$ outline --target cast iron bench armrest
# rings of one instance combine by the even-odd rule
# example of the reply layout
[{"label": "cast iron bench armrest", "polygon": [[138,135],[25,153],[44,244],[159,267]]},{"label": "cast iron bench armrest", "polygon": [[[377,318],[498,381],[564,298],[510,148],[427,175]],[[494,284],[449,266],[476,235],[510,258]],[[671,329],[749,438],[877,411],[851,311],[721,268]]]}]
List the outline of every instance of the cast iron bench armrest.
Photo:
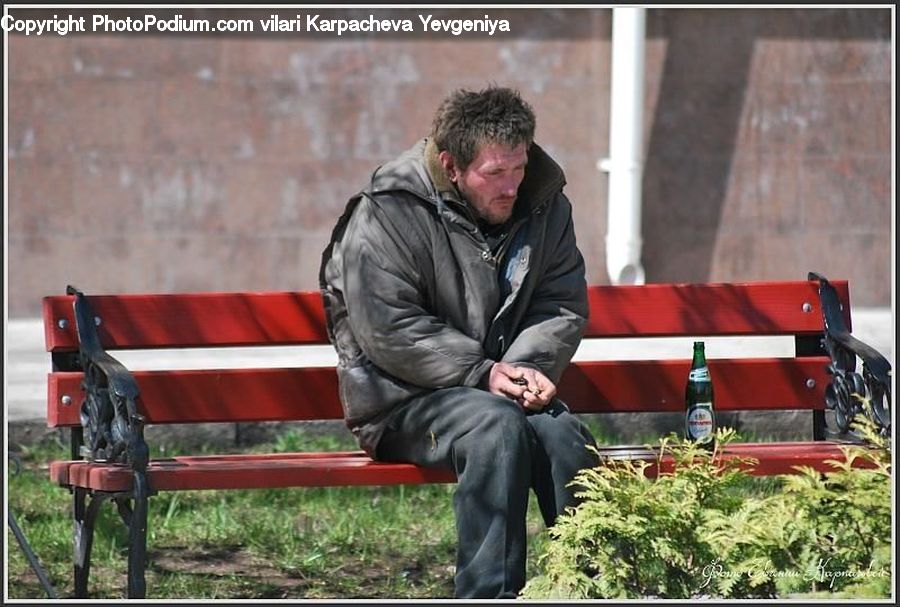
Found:
[{"label": "cast iron bench armrest", "polygon": [[84,372],[83,388],[86,396],[81,412],[82,425],[85,431],[85,444],[81,448],[81,455],[93,461],[128,463],[136,473],[146,470],[150,452],[143,438],[144,418],[137,410],[139,391],[137,383],[128,369],[104,350],[97,334],[95,317],[92,308],[83,293],[74,287],[68,285],[67,293],[74,296],[74,310],[79,343],[79,359]]},{"label": "cast iron bench armrest", "polygon": [[[867,415],[878,427],[883,436],[889,436],[891,427],[890,409],[891,405],[891,364],[873,348],[852,335],[847,329],[842,313],[842,307],[835,289],[826,278],[814,272],[809,272],[808,280],[818,280],[824,325],[824,345],[831,359],[828,371],[834,378],[826,390],[826,403],[829,409],[834,409],[836,425],[842,434],[847,432],[854,417],[861,413]],[[857,357],[862,361],[862,374],[856,372]],[[866,408],[863,402],[869,402],[871,406]]]},{"label": "cast iron bench armrest", "polygon": [[93,533],[101,503],[112,498],[129,533],[128,578],[128,597],[141,597],[145,595],[146,536],[148,515],[148,501],[153,492],[148,482],[149,449],[143,435],[145,418],[137,410],[139,391],[137,383],[128,369],[104,350],[97,334],[94,313],[85,295],[73,286],[67,286],[67,294],[74,295],[74,311],[78,341],[78,360],[84,372],[82,386],[86,394],[80,413],[85,443],[79,446],[79,454],[92,462],[123,464],[129,466],[133,480],[130,490],[123,492],[98,491],[91,494],[85,487],[73,487],[75,528],[75,596],[86,596]]}]

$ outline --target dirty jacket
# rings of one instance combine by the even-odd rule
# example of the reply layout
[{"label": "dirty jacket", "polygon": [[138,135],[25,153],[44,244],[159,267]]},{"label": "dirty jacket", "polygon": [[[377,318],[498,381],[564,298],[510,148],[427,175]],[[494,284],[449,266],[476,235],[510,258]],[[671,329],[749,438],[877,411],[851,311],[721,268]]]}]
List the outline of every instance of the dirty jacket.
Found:
[{"label": "dirty jacket", "polygon": [[409,399],[427,391],[458,386],[485,387],[486,374],[496,360],[532,366],[557,383],[580,341],[588,314],[583,258],[576,245],[570,202],[562,192],[565,180],[562,170],[538,145],[532,143],[507,236],[493,255],[473,213],[443,172],[434,143],[425,139],[393,161],[376,169],[367,188],[350,199],[321,258],[320,279],[329,337],[338,352],[337,374],[346,422],[364,450],[373,457],[388,413]]}]

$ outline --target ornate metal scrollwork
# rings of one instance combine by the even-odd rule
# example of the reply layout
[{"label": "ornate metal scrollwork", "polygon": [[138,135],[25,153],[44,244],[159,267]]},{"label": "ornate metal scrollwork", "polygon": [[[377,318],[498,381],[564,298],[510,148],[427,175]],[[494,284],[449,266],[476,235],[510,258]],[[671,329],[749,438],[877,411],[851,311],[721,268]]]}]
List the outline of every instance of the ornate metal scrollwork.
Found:
[{"label": "ornate metal scrollwork", "polygon": [[96,330],[95,316],[85,295],[70,285],[66,292],[75,295],[74,309],[79,340],[79,356],[84,373],[82,385],[86,396],[80,411],[85,443],[81,448],[81,455],[89,460],[128,464],[136,473],[145,471],[149,460],[149,450],[144,440],[143,431],[145,419],[137,410],[138,388],[132,375],[122,364],[107,353],[102,347]]},{"label": "ornate metal scrollwork", "polygon": [[[824,339],[825,349],[832,360],[826,369],[833,379],[825,391],[826,407],[834,411],[837,428],[842,435],[847,433],[855,416],[862,414],[872,420],[884,436],[889,436],[891,428],[891,365],[880,353],[850,334],[844,323],[841,304],[835,289],[823,276],[810,272],[807,278],[819,281],[819,292],[825,328]],[[857,372],[857,357],[862,361],[861,369]]]},{"label": "ornate metal scrollwork", "polygon": [[101,503],[110,497],[114,499],[129,531],[129,558],[127,596],[131,598],[145,598],[146,540],[148,499],[153,492],[148,479],[149,450],[143,435],[145,419],[138,409],[139,390],[134,377],[123,365],[103,349],[96,328],[98,322],[86,297],[70,285],[66,293],[75,295],[74,308],[79,345],[79,361],[84,374],[82,385],[85,395],[80,411],[84,442],[80,448],[81,455],[91,461],[123,464],[131,468],[134,481],[131,491],[122,493],[93,492],[89,505],[87,490],[75,488],[75,544],[76,548],[75,595],[80,598],[86,597],[92,541],[97,514]]}]

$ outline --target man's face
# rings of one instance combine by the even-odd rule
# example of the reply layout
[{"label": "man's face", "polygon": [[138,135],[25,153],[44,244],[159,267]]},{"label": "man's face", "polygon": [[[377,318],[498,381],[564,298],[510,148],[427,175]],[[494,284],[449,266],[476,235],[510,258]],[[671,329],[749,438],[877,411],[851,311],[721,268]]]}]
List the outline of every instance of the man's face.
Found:
[{"label": "man's face", "polygon": [[459,170],[449,153],[445,151],[440,154],[441,161],[451,180],[455,183],[466,200],[470,204],[481,219],[491,225],[497,225],[506,222],[512,214],[519,186],[524,178],[527,159],[527,147],[524,143],[514,147],[495,143],[491,143],[481,146],[476,156],[465,170]]}]

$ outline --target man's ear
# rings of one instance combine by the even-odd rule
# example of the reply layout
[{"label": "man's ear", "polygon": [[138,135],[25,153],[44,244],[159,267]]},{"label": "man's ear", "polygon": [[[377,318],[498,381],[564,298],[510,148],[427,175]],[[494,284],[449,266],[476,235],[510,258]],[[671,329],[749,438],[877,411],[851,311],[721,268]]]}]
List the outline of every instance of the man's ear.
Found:
[{"label": "man's ear", "polygon": [[445,150],[438,153],[439,160],[447,176],[451,182],[456,183],[458,176],[458,170],[454,158],[448,151]]}]

